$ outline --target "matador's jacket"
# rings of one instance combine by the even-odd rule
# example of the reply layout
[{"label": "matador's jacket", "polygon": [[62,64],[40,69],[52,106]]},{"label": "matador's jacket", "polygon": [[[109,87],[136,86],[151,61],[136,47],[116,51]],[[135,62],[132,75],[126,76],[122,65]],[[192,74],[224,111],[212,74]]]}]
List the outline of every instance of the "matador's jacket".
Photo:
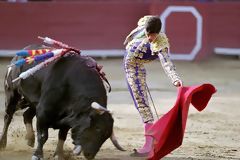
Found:
[{"label": "matador's jacket", "polygon": [[132,97],[134,101],[134,103],[140,114],[144,123],[150,122],[154,121],[153,115],[150,107],[149,107],[146,84],[146,72],[144,64],[152,61],[159,58],[163,68],[166,73],[173,83],[178,80],[180,80],[180,78],[176,71],[176,69],[174,65],[171,61],[168,54],[169,50],[169,44],[167,36],[163,33],[160,33],[154,41],[150,43],[147,38],[145,34],[144,24],[148,16],[144,16],[146,17],[141,18],[138,23],[138,27],[131,32],[127,37],[124,43],[126,44],[126,52],[124,58],[124,69],[126,74],[126,78],[129,90]]}]

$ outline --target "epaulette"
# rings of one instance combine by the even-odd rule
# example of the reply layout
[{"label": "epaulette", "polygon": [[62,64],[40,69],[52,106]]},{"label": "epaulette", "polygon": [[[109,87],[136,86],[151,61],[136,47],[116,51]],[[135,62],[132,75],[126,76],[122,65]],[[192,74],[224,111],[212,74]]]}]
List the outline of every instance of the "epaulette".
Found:
[{"label": "epaulette", "polygon": [[156,39],[151,43],[151,48],[152,52],[158,52],[162,50],[162,49],[169,48],[170,46],[168,39],[165,33],[160,32]]}]

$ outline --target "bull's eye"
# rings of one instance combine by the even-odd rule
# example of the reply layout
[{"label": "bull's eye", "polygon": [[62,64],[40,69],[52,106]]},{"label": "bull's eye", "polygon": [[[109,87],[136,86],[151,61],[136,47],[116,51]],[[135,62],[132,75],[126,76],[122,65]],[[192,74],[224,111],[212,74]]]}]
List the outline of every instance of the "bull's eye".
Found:
[{"label": "bull's eye", "polygon": [[101,132],[101,129],[100,128],[96,128],[97,133],[98,132]]}]

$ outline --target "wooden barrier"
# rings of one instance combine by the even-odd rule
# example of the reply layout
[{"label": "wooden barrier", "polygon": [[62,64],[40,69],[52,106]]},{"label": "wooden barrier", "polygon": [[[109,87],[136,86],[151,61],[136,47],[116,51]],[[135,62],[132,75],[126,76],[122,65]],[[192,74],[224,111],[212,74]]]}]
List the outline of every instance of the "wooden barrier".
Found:
[{"label": "wooden barrier", "polygon": [[38,35],[51,37],[55,39],[60,40],[71,45],[84,50],[110,50],[115,49],[120,50],[124,50],[123,42],[126,36],[136,25],[139,18],[145,15],[151,14],[160,15],[165,26],[165,31],[170,39],[171,47],[171,52],[174,59],[185,59],[183,60],[203,59],[211,55],[216,47],[225,48],[240,48],[240,23],[239,19],[240,15],[240,2],[224,2],[220,3],[214,2],[210,3],[184,2],[176,2],[172,3],[168,2],[148,1],[138,1],[134,3],[134,1],[98,1],[100,2],[89,1],[53,2],[42,2],[12,3],[0,2],[0,49],[19,49],[31,43],[41,43],[37,38]]},{"label": "wooden barrier", "polygon": [[53,2],[31,2],[27,3],[0,3],[0,15],[1,19],[0,30],[0,49],[18,49],[30,43],[35,43],[40,42],[36,39],[38,35],[51,37],[62,41],[82,49],[118,49],[123,48],[123,42],[125,37],[131,30],[135,26],[138,19],[148,13],[148,4],[142,3],[138,4],[127,2],[123,3],[119,2],[103,2],[99,3],[89,2],[63,2],[59,3]]},{"label": "wooden barrier", "polygon": [[[162,3],[156,2],[151,4],[150,11],[151,14],[156,14],[162,16],[162,20],[166,27],[166,32],[171,42],[171,51],[174,56],[181,55],[179,59],[187,59],[192,57],[188,55],[195,53],[197,54],[192,59],[199,59],[206,58],[214,52],[214,48],[218,47],[225,48],[240,48],[240,22],[238,17],[240,17],[240,3],[227,2],[217,3],[193,3],[187,2],[183,3],[177,2],[179,3]],[[194,53],[193,50],[197,48],[196,45],[200,46],[199,50]],[[201,30],[197,31],[198,27]],[[197,44],[198,41],[202,42]]]}]

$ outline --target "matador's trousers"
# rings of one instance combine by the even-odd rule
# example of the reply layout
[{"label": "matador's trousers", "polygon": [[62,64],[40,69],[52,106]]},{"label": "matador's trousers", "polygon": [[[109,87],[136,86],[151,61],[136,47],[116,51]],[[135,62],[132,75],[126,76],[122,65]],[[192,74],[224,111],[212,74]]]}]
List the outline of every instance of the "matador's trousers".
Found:
[{"label": "matador's trousers", "polygon": [[147,92],[146,83],[146,71],[143,64],[133,61],[126,60],[126,56],[124,59],[124,67],[126,75],[127,85],[128,83],[128,88],[133,99],[135,106],[140,114],[144,123],[153,122],[154,120],[152,112],[148,102]]}]

